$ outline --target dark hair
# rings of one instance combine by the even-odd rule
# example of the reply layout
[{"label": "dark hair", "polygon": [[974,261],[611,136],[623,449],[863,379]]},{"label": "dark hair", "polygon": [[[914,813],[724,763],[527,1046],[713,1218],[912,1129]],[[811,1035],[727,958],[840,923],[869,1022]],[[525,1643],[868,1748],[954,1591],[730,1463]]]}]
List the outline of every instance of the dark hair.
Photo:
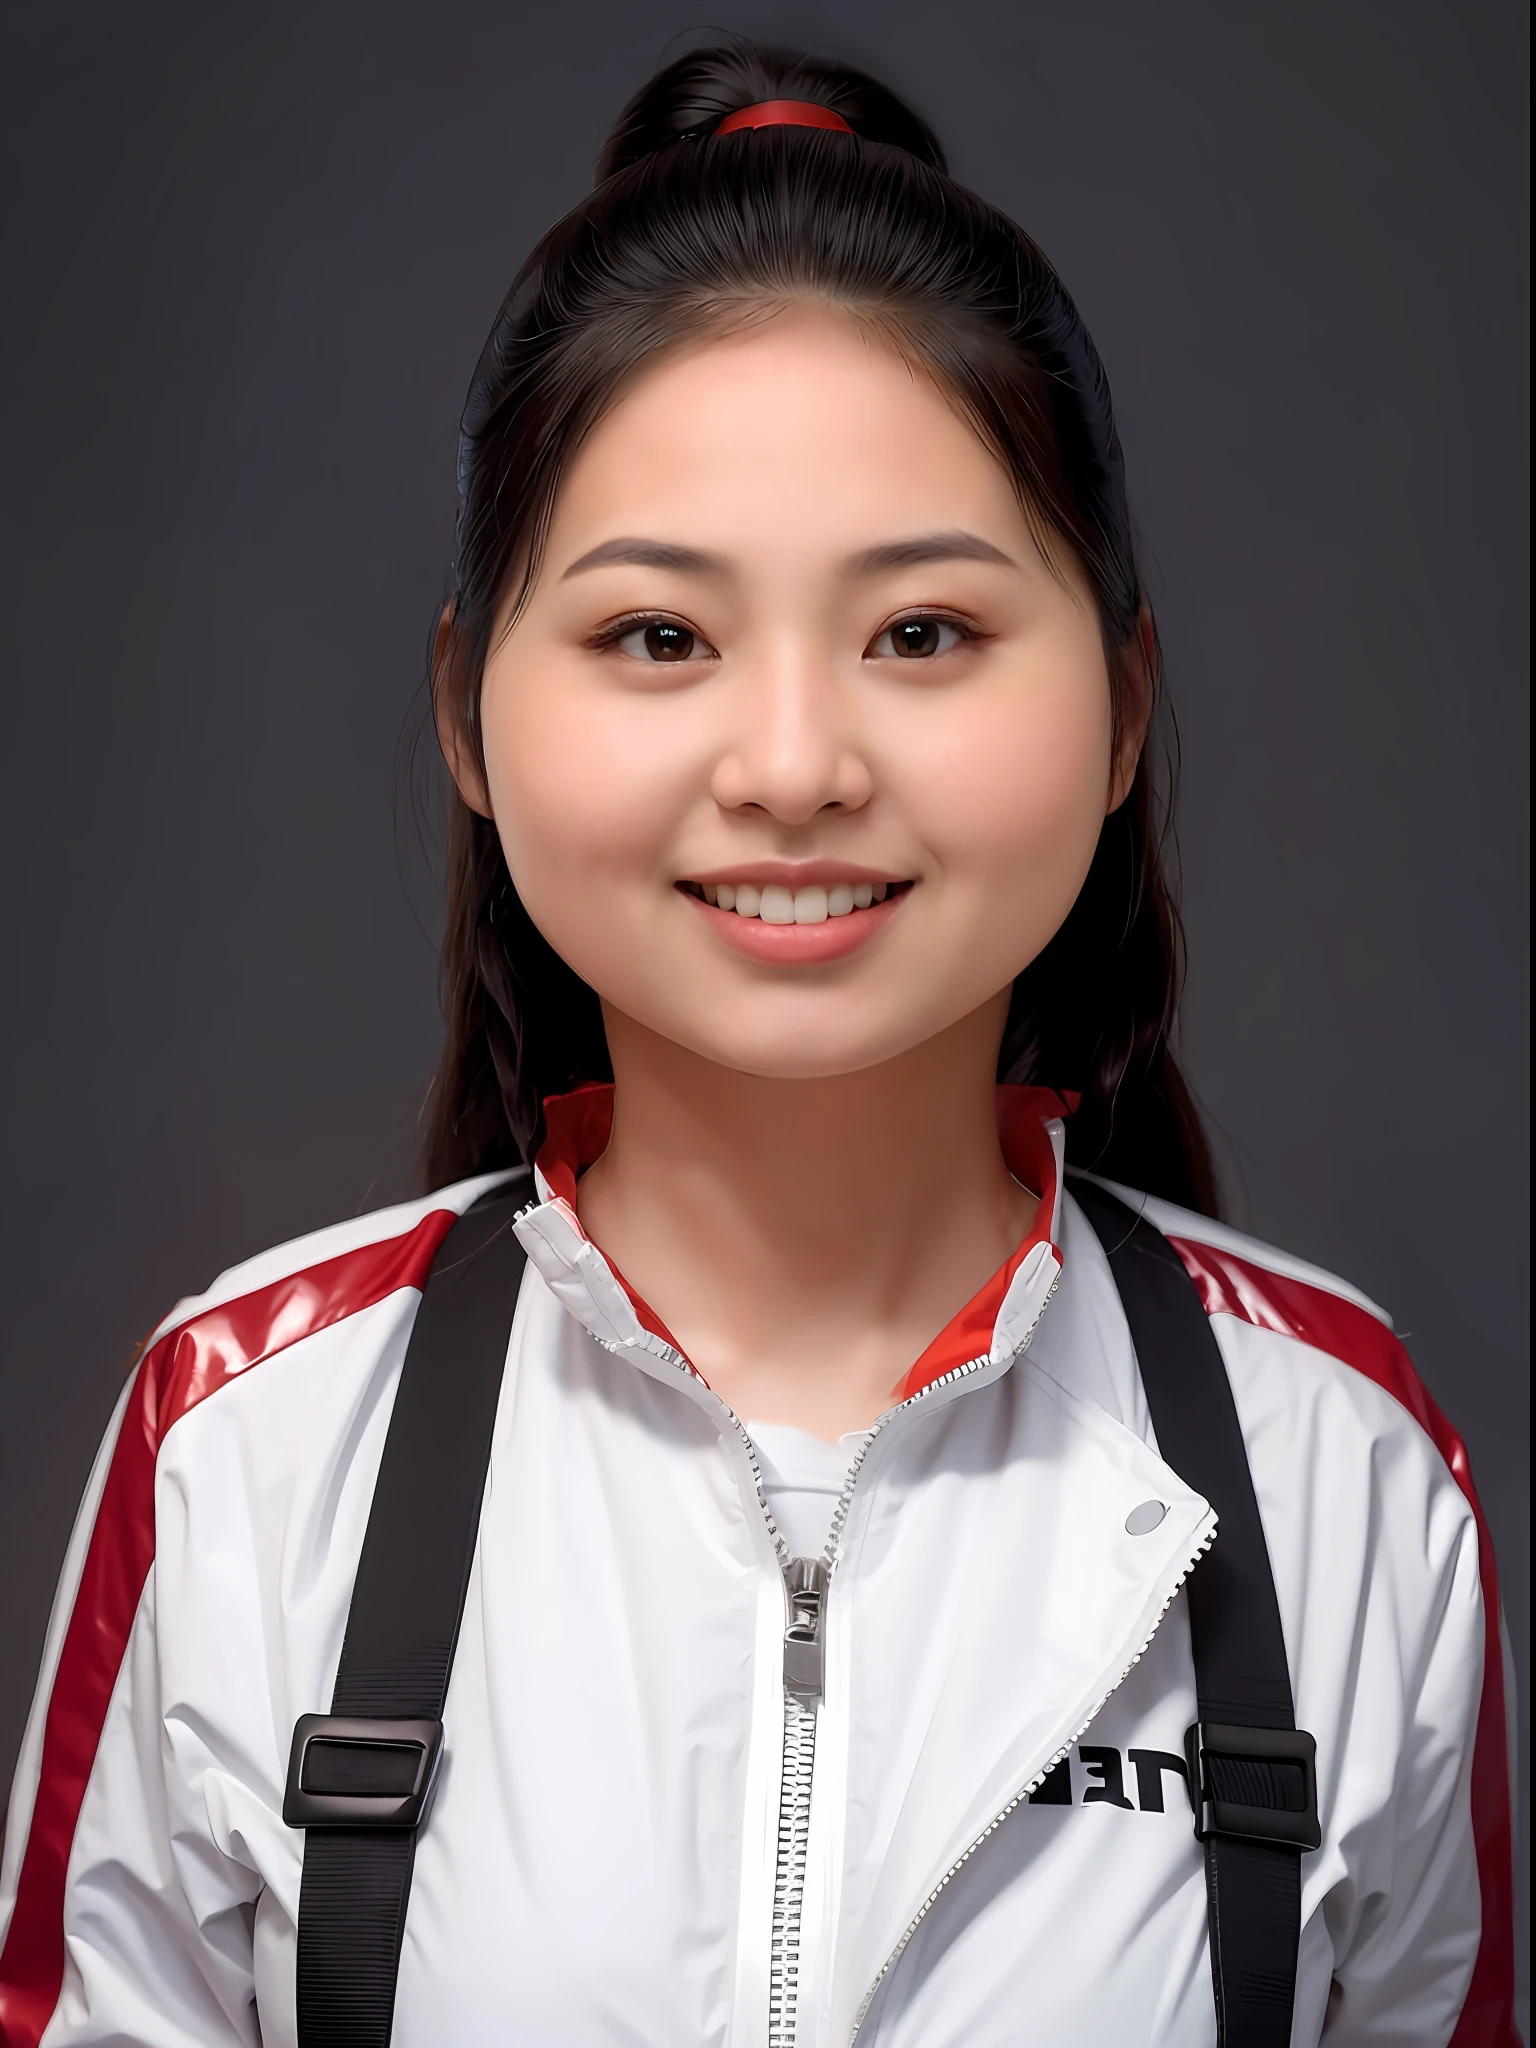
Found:
[{"label": "dark hair", "polygon": [[[601,155],[594,190],[545,236],[509,292],[478,362],[461,424],[457,552],[448,620],[433,667],[434,703],[479,750],[479,687],[494,619],[514,582],[524,598],[536,573],[558,485],[576,450],[639,367],[671,347],[798,294],[846,306],[928,370],[1010,471],[1036,529],[1071,545],[1093,585],[1109,660],[1118,726],[1139,690],[1160,691],[1159,655],[1136,559],[1107,377],[1077,310],[1042,253],[1010,219],[949,178],[938,139],[898,98],[860,71],[739,43],[693,53],[663,70],[623,111]],[[1169,807],[1149,748],[1126,801],[1106,821],[1086,883],[1059,933],[1015,982],[999,1074],[1079,1094],[1066,1145],[1071,1162],[1208,1211],[1216,1201],[1210,1150],[1169,1044],[1181,982],[1183,936],[1163,857]],[[429,1108],[423,1170],[431,1186],[528,1157],[541,1135],[543,1097],[610,1073],[598,998],[537,931],[512,886],[494,826],[459,801],[453,805],[443,966],[447,1040]],[[838,112],[853,133],[784,125],[714,136],[725,115],[766,99],[809,100]]]}]

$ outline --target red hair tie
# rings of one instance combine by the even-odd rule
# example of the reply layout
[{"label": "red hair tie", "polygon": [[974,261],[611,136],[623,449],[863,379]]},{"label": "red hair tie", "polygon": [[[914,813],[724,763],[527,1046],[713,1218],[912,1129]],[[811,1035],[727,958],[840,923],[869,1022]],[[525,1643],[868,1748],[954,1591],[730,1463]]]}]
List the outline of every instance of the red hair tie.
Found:
[{"label": "red hair tie", "polygon": [[786,125],[834,131],[850,134],[854,132],[842,116],[820,104],[795,100],[773,100],[752,105],[729,114],[713,132],[717,137],[740,130]]}]

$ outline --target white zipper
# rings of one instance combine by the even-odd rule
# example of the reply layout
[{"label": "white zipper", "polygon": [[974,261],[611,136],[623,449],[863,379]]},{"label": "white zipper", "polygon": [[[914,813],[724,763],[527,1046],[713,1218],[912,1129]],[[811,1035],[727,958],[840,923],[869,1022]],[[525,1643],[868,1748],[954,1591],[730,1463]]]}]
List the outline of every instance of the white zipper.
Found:
[{"label": "white zipper", "polygon": [[[781,1680],[783,1691],[780,1788],[769,1954],[768,2048],[794,2048],[798,1991],[799,1947],[822,1659],[821,1613],[830,1566],[827,1555],[820,1560],[794,1559],[769,1507],[755,1444],[737,1414],[716,1395],[717,1406],[741,1439],[783,1581],[787,1607]],[[659,1357],[710,1393],[707,1384],[683,1353],[660,1340],[647,1353]],[[833,1520],[833,1531],[839,1535],[854,1481],[867,1441],[851,1468]],[[616,1340],[597,1338],[606,1349],[623,1356],[634,1348]]]},{"label": "white zipper", "polygon": [[769,2048],[794,2048],[799,1988],[799,1952],[817,1725],[817,1707],[785,1689],[784,1702],[784,1733],[770,1956],[768,2032]]},{"label": "white zipper", "polygon": [[[791,1559],[785,1570],[791,1613],[785,1636],[784,1705],[785,1716],[770,1969],[769,2048],[795,2048],[801,1925],[815,1755],[816,1722],[821,1696],[826,1603],[857,1481],[871,1446],[891,1421],[925,1400],[992,1364],[990,1353],[951,1369],[879,1417],[852,1460],[833,1514],[825,1547],[820,1560]],[[1010,1363],[1026,1349],[1060,1280],[1059,1268],[1031,1323],[1009,1356]],[[754,1454],[752,1463],[765,1513],[772,1519],[763,1497],[761,1475]]]},{"label": "white zipper", "polygon": [[[896,1417],[993,1363],[990,1352],[944,1373],[879,1417],[850,1464],[820,1560],[793,1559],[769,1508],[756,1448],[746,1428],[728,1404],[714,1397],[741,1439],[784,1581],[787,1609],[782,1676],[784,1716],[769,1968],[768,2048],[795,2048],[801,1926],[823,1656],[826,1599],[859,1475],[873,1442]],[[855,2036],[881,1983],[942,1887],[979,1844],[973,1844],[925,1901],[867,1995],[855,2023]],[[712,1393],[692,1363],[673,1346],[659,1340],[645,1348]],[[1026,1350],[1060,1282],[1059,1266],[1030,1324],[1009,1354],[1009,1364]],[[605,1348],[622,1356],[634,1346],[598,1337]],[[1034,1781],[984,1833],[990,1833],[1040,1780]]]},{"label": "white zipper", "polygon": [[1214,1522],[1183,1566],[1155,1618],[1147,1636],[1116,1679],[1071,1737],[1051,1756],[1043,1767],[994,1817],[944,1873],[920,1905],[866,1993],[855,2018],[848,2048],[853,2048],[877,1994],[920,1925],[945,1888],[976,1851],[1031,1794],[1039,1788],[1051,1771],[1064,1760],[1145,1654],[1166,1615],[1194,1567],[1214,1542],[1217,1533]]}]

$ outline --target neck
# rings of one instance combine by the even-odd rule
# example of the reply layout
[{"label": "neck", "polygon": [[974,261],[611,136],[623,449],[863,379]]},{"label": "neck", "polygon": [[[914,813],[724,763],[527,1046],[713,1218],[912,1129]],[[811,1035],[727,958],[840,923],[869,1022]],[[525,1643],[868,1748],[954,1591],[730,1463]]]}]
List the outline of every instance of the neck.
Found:
[{"label": "neck", "polygon": [[993,1080],[1003,1011],[994,1003],[917,1048],[862,1073],[810,1080],[774,1080],[727,1070],[613,1012],[606,1018],[615,1078],[613,1134],[607,1152],[579,1184],[582,1223],[667,1324],[709,1383],[744,1419],[787,1421],[830,1436],[871,1423],[924,1347],[1029,1233],[1036,1203],[1007,1173],[996,1130]]}]

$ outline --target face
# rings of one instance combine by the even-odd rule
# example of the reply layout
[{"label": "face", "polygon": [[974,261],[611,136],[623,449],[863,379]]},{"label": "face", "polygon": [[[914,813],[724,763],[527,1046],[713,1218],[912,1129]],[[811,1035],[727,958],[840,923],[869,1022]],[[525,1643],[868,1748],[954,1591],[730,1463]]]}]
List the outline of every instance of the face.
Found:
[{"label": "face", "polygon": [[541,570],[522,616],[494,636],[483,680],[484,782],[460,763],[460,788],[495,819],[516,888],[544,936],[613,1011],[717,1064],[776,1079],[847,1074],[898,1056],[992,1005],[1000,1022],[1009,983],[1059,929],[1085,878],[1106,810],[1122,797],[1135,757],[1113,764],[1110,684],[1098,621],[1084,572],[1068,554],[1045,560],[1005,473],[934,385],[846,314],[798,309],[670,358],[634,385],[587,442],[561,488]]}]

